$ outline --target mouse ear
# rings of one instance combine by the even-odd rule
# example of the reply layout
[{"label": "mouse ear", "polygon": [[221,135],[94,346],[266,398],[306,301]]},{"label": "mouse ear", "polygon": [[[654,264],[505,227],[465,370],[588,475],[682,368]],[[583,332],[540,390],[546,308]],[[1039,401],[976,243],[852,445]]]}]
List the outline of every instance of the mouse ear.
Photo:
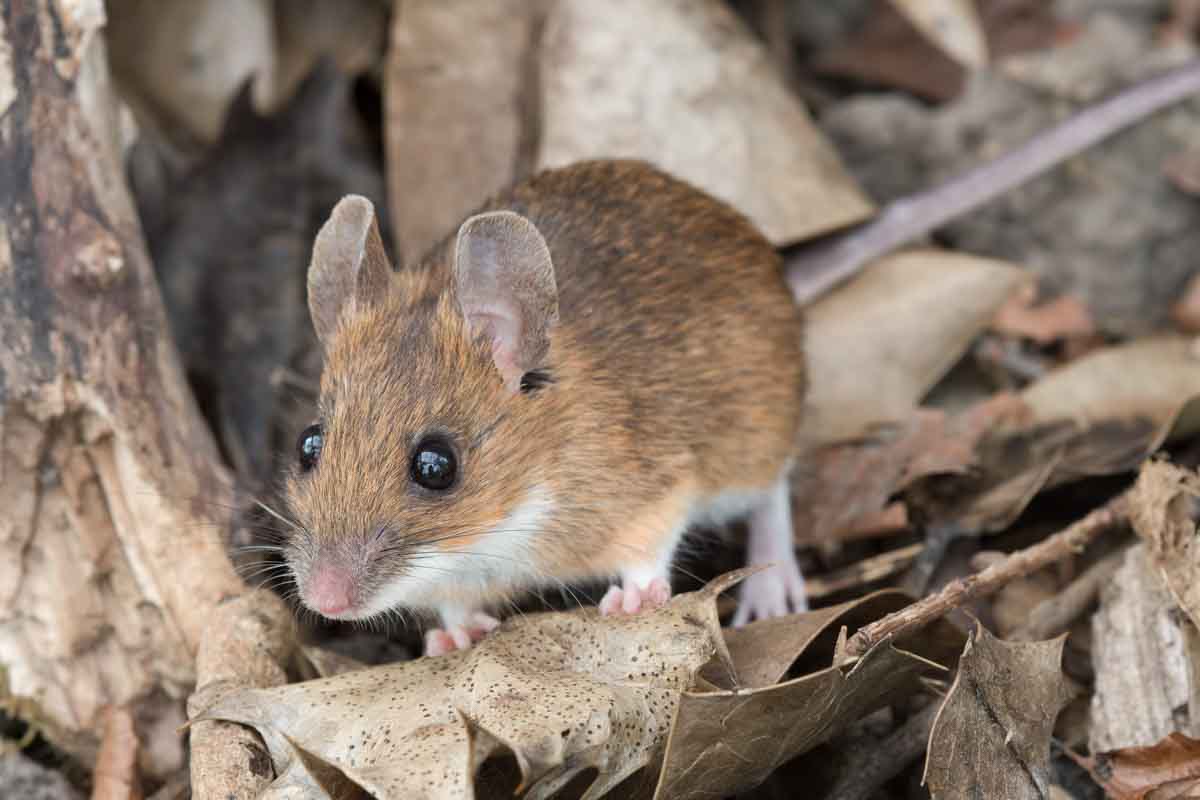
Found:
[{"label": "mouse ear", "polygon": [[328,344],[342,314],[354,308],[364,308],[382,299],[388,291],[391,268],[384,250],[372,204],[364,197],[349,194],[337,204],[316,236],[307,280],[308,303],[316,334],[324,347]]},{"label": "mouse ear", "polygon": [[510,210],[475,215],[464,222],[458,232],[455,252],[454,277],[458,301],[469,326],[474,332],[490,337],[495,364],[505,383],[513,392],[518,391],[523,374],[542,366],[549,347],[549,331],[558,319],[558,298],[554,269],[546,242],[534,224],[524,217]]}]

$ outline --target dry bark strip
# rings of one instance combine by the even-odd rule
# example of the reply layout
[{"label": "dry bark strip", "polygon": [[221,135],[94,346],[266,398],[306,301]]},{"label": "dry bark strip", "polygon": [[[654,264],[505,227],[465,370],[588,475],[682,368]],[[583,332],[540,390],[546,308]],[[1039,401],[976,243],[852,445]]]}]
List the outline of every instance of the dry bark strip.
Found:
[{"label": "dry bark strip", "polygon": [[165,315],[123,175],[116,100],[110,90],[103,37],[104,8],[100,0],[31,0],[0,5],[0,502],[0,662],[8,673],[13,694],[35,699],[46,735],[89,765],[95,760],[103,708],[127,707],[137,721],[143,764],[151,777],[164,777],[182,764],[183,698],[193,683],[195,650],[211,608],[242,588],[223,551],[221,508],[230,505],[231,484],[185,385],[167,329]]}]

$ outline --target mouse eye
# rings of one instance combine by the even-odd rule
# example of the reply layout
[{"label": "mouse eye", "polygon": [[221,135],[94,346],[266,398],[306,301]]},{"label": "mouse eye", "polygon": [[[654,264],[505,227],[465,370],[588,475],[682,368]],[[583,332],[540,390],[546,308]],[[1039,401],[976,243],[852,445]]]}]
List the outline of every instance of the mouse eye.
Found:
[{"label": "mouse eye", "polygon": [[411,472],[413,480],[426,489],[437,491],[444,491],[454,483],[457,471],[457,462],[453,450],[446,443],[436,440],[426,439],[417,446],[412,459]]},{"label": "mouse eye", "polygon": [[318,461],[323,444],[323,427],[319,424],[314,424],[306,428],[300,435],[298,442],[298,453],[301,469],[306,472],[312,469]]}]

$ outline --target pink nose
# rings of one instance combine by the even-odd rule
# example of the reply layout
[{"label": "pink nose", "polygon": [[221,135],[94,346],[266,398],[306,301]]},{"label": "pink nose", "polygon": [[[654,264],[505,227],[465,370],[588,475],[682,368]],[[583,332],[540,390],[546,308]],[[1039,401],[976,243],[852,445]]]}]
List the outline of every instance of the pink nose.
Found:
[{"label": "pink nose", "polygon": [[313,609],[326,616],[334,616],[345,612],[353,607],[356,602],[353,582],[349,572],[340,567],[324,565],[314,569],[307,594],[307,602]]}]

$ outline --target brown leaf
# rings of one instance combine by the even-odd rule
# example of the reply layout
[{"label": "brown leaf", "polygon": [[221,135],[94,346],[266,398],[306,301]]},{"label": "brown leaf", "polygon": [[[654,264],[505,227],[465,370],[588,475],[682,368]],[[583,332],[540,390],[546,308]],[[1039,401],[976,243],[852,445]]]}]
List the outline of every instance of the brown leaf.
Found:
[{"label": "brown leaf", "polygon": [[891,0],[892,4],[913,23],[915,27],[933,42],[944,52],[960,63],[972,68],[981,68],[988,61],[987,44],[974,0]]},{"label": "brown leaf", "polygon": [[[821,74],[853,79],[874,85],[897,88],[934,101],[949,101],[960,94],[969,71],[919,32],[908,19],[895,10],[895,5],[881,0],[851,37],[817,54],[813,65]],[[1040,0],[984,0],[978,5],[988,49],[997,59],[1018,52],[1050,46],[1054,40],[1055,22],[1053,11]]]},{"label": "brown leaf", "polygon": [[179,146],[213,142],[219,134],[227,104],[245,80],[254,76],[254,99],[261,108],[269,103],[271,92],[270,80],[275,57],[272,24],[272,4],[266,0],[217,0],[199,3],[188,0],[166,0],[147,4],[138,0],[113,0],[106,4],[108,48],[113,73],[143,124],[151,123]]},{"label": "brown leaf", "polygon": [[702,673],[714,684],[725,689],[761,688],[777,683],[803,654],[823,639],[830,649],[839,628],[845,626],[854,629],[906,606],[912,599],[896,590],[884,590],[855,600],[802,614],[759,620],[742,627],[724,630],[724,636],[734,670],[735,681],[730,681],[717,663],[709,664]]},{"label": "brown leaf", "polygon": [[1171,314],[1173,322],[1183,331],[1189,333],[1200,333],[1200,273],[1191,279],[1180,298],[1172,307]]},{"label": "brown leaf", "polygon": [[1154,460],[1144,465],[1130,496],[1130,519],[1135,531],[1148,545],[1151,558],[1174,596],[1196,625],[1200,626],[1200,544],[1197,540],[1197,519],[1200,515],[1200,475],[1163,461]]},{"label": "brown leaf", "polygon": [[527,172],[601,156],[645,159],[725,200],[749,216],[776,245],[787,244],[860,221],[874,208],[845,172],[837,155],[775,69],[768,54],[724,3],[714,0],[667,0],[655,3],[621,0],[600,4],[588,0],[476,2],[409,2],[395,18],[388,86],[388,155],[395,227],[407,261],[417,257],[489,193]]},{"label": "brown leaf", "polygon": [[998,312],[991,325],[993,330],[1002,334],[1027,338],[1041,344],[1048,344],[1057,340],[1073,338],[1089,338],[1097,333],[1089,311],[1080,298],[1073,295],[1063,295],[1049,302],[1035,306],[1036,292],[1031,285],[1028,290],[1014,295]]},{"label": "brown leaf", "polygon": [[995,638],[979,625],[963,650],[957,677],[935,721],[928,752],[924,777],[934,798],[972,797],[1040,800],[1048,795],[1049,742],[1056,716],[1072,695],[1059,666],[1065,637],[1038,643],[1007,643]]},{"label": "brown leaf", "polygon": [[831,667],[778,685],[748,690],[700,693],[684,692],[674,721],[655,798],[720,798],[754,787],[785,762],[831,738],[854,721],[899,698],[918,691],[921,677],[939,666],[883,641],[861,658],[840,666]]},{"label": "brown leaf", "polygon": [[1019,394],[1031,412],[1028,420],[999,425],[979,442],[974,470],[968,475],[935,475],[917,482],[905,495],[912,514],[927,523],[952,522],[961,531],[971,533],[993,531],[1007,526],[1040,490],[1087,476],[1113,474],[1134,469],[1166,441],[1200,432],[1200,361],[1184,337],[1154,337],[1094,352],[1052,372]]},{"label": "brown leaf", "polygon": [[340,775],[380,798],[459,797],[468,793],[474,771],[492,754],[513,753],[531,797],[548,797],[584,770],[599,770],[586,796],[597,797],[659,756],[682,692],[692,686],[698,670],[714,656],[729,664],[716,613],[715,595],[748,573],[744,570],[719,578],[701,591],[675,597],[668,606],[652,613],[627,617],[599,617],[593,608],[574,614],[552,613],[513,619],[469,651],[344,673],[334,677],[270,689],[246,689],[226,695],[199,718],[230,720],[253,726],[265,739],[278,777],[274,788],[327,786],[331,775]]},{"label": "brown leaf", "polygon": [[902,252],[878,260],[852,281],[818,300],[808,310],[807,344],[810,374],[809,412],[806,417],[805,434],[812,443],[842,442],[864,436],[877,426],[909,419],[921,398],[954,365],[1013,292],[1029,279],[1021,268],[1005,262],[929,249]]},{"label": "brown leaf", "polygon": [[1178,733],[1173,733],[1153,746],[1127,748],[1097,755],[1090,758],[1077,758],[1113,800],[1177,800],[1200,797],[1200,741]]}]

